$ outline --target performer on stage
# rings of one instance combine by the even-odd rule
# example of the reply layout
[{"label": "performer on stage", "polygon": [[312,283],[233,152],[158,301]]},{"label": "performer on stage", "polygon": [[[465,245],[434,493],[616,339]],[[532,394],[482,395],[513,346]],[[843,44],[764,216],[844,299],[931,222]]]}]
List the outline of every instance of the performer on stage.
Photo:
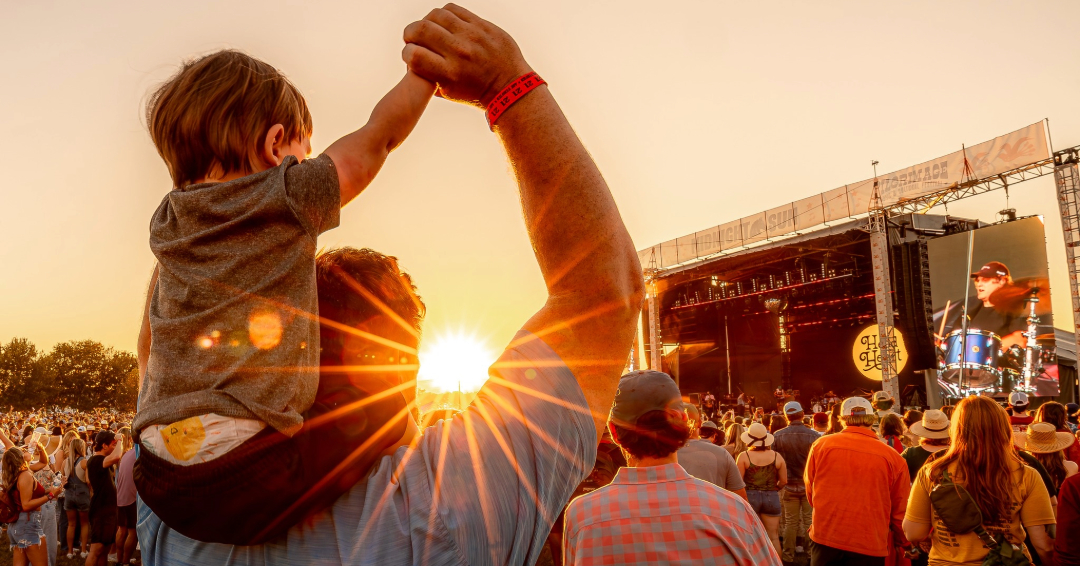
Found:
[{"label": "performer on stage", "polygon": [[705,416],[705,420],[714,420],[717,412],[717,407],[716,398],[711,391],[707,391],[702,400],[701,412]]},{"label": "performer on stage", "polygon": [[1001,340],[1001,347],[1004,351],[1014,344],[1024,347],[1025,339],[1022,334],[1026,329],[1027,324],[1025,315],[1002,310],[1002,305],[995,305],[995,294],[1013,283],[1008,267],[1000,262],[992,261],[983,266],[979,271],[971,274],[976,291],[976,297],[980,302],[970,307],[969,329],[987,330],[999,336]]}]

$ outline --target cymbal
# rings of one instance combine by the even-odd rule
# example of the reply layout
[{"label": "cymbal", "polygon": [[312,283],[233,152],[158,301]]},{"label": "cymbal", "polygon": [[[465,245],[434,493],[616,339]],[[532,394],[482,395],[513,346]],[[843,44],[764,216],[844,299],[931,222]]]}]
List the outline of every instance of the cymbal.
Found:
[{"label": "cymbal", "polygon": [[1006,285],[993,292],[989,297],[989,301],[998,312],[1014,315],[1028,314],[1029,310],[1027,303],[1028,299],[1033,296],[1039,299],[1035,309],[1036,315],[1043,315],[1051,313],[1049,282],[1048,278],[1029,278],[1021,280],[1016,280],[1012,284]]}]

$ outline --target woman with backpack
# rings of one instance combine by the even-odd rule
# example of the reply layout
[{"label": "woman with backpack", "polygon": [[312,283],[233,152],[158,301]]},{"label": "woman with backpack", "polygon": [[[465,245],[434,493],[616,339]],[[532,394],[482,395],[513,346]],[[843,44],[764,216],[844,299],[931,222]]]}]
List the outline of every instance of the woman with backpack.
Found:
[{"label": "woman with backpack", "polygon": [[[921,468],[911,489],[902,529],[911,542],[921,541],[932,535],[933,545],[928,559],[935,564],[981,564],[991,552],[974,531],[953,532],[946,523],[956,527],[955,516],[979,517],[979,513],[957,513],[958,502],[944,508],[947,502],[959,500],[976,505],[981,515],[981,525],[1002,547],[995,547],[994,552],[1022,554],[1029,562],[1031,558],[1023,542],[1028,534],[1044,563],[1053,563],[1053,542],[1047,531],[1047,525],[1055,525],[1055,517],[1047,490],[1037,472],[1025,466],[1012,447],[1012,432],[1006,412],[989,397],[975,396],[963,399],[956,407],[951,419],[952,444],[941,456]],[[960,497],[951,500],[942,496],[957,492]],[[934,489],[942,484],[944,489],[935,493]],[[970,499],[963,497],[963,491],[970,495]],[[963,489],[952,488],[951,483]]]},{"label": "woman with backpack", "polygon": [[86,473],[86,443],[81,438],[77,437],[71,441],[68,455],[65,460],[63,474],[67,481],[65,493],[65,510],[67,517],[67,530],[66,534],[68,551],[67,558],[72,558],[74,553],[74,537],[77,524],[81,525],[80,534],[80,557],[85,558],[88,553],[90,495]]},{"label": "woman with backpack", "polygon": [[15,446],[4,452],[0,465],[4,490],[9,504],[17,514],[15,521],[8,524],[8,538],[13,554],[13,563],[17,566],[48,566],[48,557],[40,507],[46,503],[53,501],[60,489],[53,487],[47,489],[34,479],[23,451]]}]

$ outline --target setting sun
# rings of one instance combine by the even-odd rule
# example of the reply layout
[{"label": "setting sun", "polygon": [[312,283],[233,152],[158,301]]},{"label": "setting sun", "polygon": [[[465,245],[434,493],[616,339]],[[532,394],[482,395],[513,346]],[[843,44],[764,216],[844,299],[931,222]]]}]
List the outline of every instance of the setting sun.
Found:
[{"label": "setting sun", "polygon": [[486,381],[488,368],[498,356],[490,350],[484,341],[474,335],[457,332],[438,335],[422,345],[419,353],[420,367],[418,379],[431,389],[449,392],[458,390],[459,385],[462,391],[478,391]]}]

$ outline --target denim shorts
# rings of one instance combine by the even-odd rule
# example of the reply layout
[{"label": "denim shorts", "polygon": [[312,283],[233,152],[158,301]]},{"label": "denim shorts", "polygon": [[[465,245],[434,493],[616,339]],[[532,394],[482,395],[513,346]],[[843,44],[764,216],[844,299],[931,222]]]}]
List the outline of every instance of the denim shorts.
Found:
[{"label": "denim shorts", "polygon": [[778,491],[769,491],[747,490],[748,501],[753,509],[758,515],[767,516],[781,516],[781,507],[779,493]]},{"label": "denim shorts", "polygon": [[11,550],[16,547],[23,549],[43,543],[42,539],[45,535],[42,523],[42,514],[40,509],[29,512],[21,512],[17,521],[8,525],[8,536]]}]

